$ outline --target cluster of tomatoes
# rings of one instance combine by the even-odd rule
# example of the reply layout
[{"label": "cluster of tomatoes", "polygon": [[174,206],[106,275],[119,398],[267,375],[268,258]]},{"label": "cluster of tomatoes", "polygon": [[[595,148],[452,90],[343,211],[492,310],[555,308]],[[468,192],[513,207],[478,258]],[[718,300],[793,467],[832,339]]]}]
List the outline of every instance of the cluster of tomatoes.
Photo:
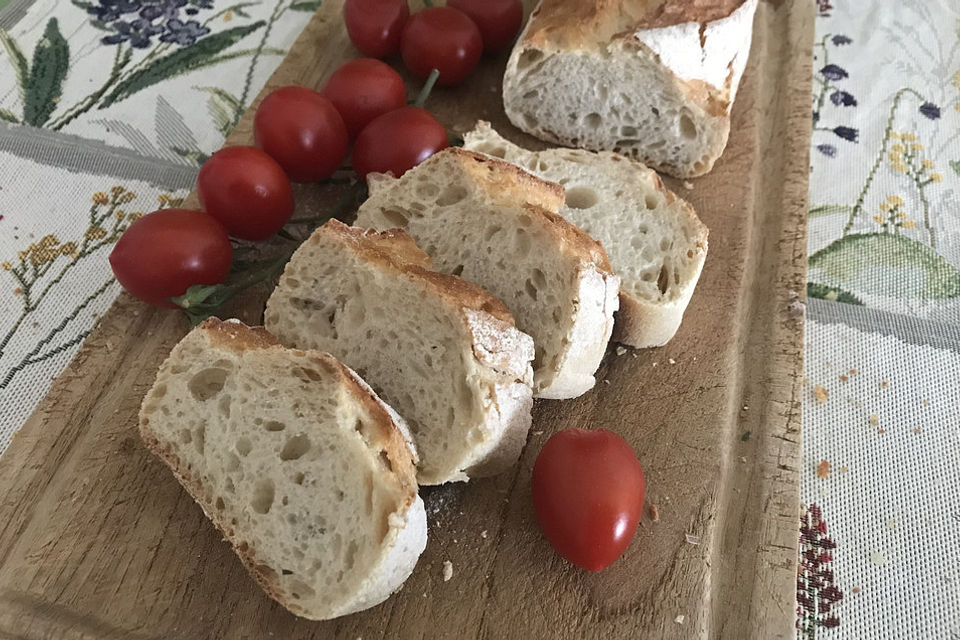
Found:
[{"label": "cluster of tomatoes", "polygon": [[[519,29],[523,11],[519,0],[451,0],[446,7],[427,8],[411,17],[406,0],[347,0],[343,14],[350,38],[359,50],[370,57],[351,60],[332,73],[321,92],[298,86],[281,87],[267,96],[258,107],[254,122],[255,146],[228,147],[212,155],[199,171],[197,191],[203,211],[172,209],[158,211],[135,221],[119,240],[109,258],[116,278],[127,291],[150,305],[176,307],[170,299],[184,295],[191,286],[221,284],[232,266],[231,237],[259,242],[279,232],[295,210],[291,182],[325,181],[343,164],[353,142],[352,167],[361,179],[371,172],[392,172],[396,177],[450,144],[444,125],[421,106],[433,81],[445,86],[460,83],[476,66],[483,50],[494,51],[508,45]],[[399,52],[415,76],[431,77],[416,104],[408,105],[402,76],[379,59]]]},{"label": "cluster of tomatoes", "polygon": [[415,76],[425,79],[434,68],[439,71],[438,85],[451,86],[461,83],[476,67],[483,52],[497,52],[510,44],[522,25],[523,11],[520,0],[448,0],[445,6],[427,8],[411,16],[406,0],[346,0],[344,14],[347,31],[353,44],[365,55],[376,58],[384,58],[400,53],[405,64]]}]

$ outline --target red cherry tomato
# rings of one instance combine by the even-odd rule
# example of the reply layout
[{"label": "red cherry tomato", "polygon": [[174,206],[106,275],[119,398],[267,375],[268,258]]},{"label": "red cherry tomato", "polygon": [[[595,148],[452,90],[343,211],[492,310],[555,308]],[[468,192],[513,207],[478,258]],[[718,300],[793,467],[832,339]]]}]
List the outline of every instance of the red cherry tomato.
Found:
[{"label": "red cherry tomato", "polygon": [[359,58],[346,63],[332,73],[321,94],[331,101],[343,118],[349,137],[354,138],[372,120],[381,114],[406,106],[406,95],[403,79],[395,70],[381,61],[371,58]]},{"label": "red cherry tomato", "polygon": [[408,106],[379,116],[364,128],[355,141],[353,155],[353,168],[362,178],[371,172],[392,173],[396,178],[437,152],[449,146],[447,131],[432,114],[419,107]]},{"label": "red cherry tomato", "polygon": [[488,53],[500,50],[510,44],[519,31],[523,20],[523,7],[520,0],[447,0],[447,6],[452,7],[464,13],[474,21],[481,33],[484,46],[484,51]]},{"label": "red cherry tomato", "polygon": [[643,472],[631,446],[618,435],[606,430],[568,429],[555,434],[544,445],[534,465],[532,479],[533,501],[538,521],[545,536],[559,554],[576,565],[591,571],[599,571],[611,564],[623,553],[633,537],[641,515],[645,488]]},{"label": "red cherry tomato", "polygon": [[168,298],[183,295],[190,286],[219,284],[225,277],[231,267],[232,251],[226,230],[220,222],[204,212],[179,209],[168,209],[149,214],[131,224],[113,248],[109,260],[116,278],[129,293],[149,304],[166,307],[176,307]]},{"label": "red cherry tomato", "polygon": [[247,240],[263,240],[275,234],[289,219],[294,209],[294,200],[290,182],[280,165],[262,150],[252,147],[239,146],[225,148],[213,154],[201,168],[197,182],[197,193],[203,209],[224,225],[230,235]]},{"label": "red cherry tomato", "polygon": [[435,7],[426,9],[412,16],[404,28],[401,41],[401,52],[404,62],[413,74],[425,80],[433,69],[440,71],[437,82],[441,87],[459,84],[474,70],[482,54],[483,42],[478,26],[465,14],[450,7]]},{"label": "red cherry tomato", "polygon": [[365,55],[376,58],[382,58],[395,54],[400,48],[401,32],[410,15],[407,0],[346,0],[344,7],[344,18],[347,31],[351,41],[358,50]]},{"label": "red cherry tomato", "polygon": [[276,89],[264,99],[256,111],[254,122],[254,136],[256,145],[276,160],[283,168],[292,181],[307,182],[325,180],[339,167],[347,153],[348,139],[345,125],[337,110],[330,101],[311,89],[293,86]]}]

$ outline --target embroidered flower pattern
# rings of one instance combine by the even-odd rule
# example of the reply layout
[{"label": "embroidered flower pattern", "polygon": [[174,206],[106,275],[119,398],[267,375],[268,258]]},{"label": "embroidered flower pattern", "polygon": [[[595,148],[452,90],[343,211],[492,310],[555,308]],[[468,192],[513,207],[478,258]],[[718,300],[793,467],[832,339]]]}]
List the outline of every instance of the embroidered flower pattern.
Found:
[{"label": "embroidered flower pattern", "polygon": [[827,523],[823,520],[821,508],[812,503],[800,520],[800,539],[797,583],[798,623],[799,637],[805,640],[813,640],[819,628],[834,628],[840,626],[840,620],[833,611],[843,598],[843,593],[835,584],[835,577],[832,565],[833,559],[832,552],[836,547],[834,540],[827,535]]},{"label": "embroidered flower pattern", "polygon": [[[823,64],[814,78],[819,87],[814,97],[813,117],[814,131],[828,132],[845,141],[855,143],[859,142],[859,129],[844,125],[830,126],[821,124],[823,114],[827,99],[834,106],[839,108],[856,107],[858,103],[856,97],[848,91],[837,86],[837,84],[849,78],[849,72],[837,64],[828,62],[829,52],[828,44],[838,47],[852,43],[852,39],[842,34],[826,34],[817,45]],[[838,150],[835,145],[827,143],[816,144],[814,148],[822,154],[832,158],[836,156]]]},{"label": "embroidered flower pattern", "polygon": [[[193,44],[199,38],[210,33],[210,29],[189,18],[196,15],[202,10],[214,8],[212,0],[99,0],[98,4],[87,6],[87,12],[91,14],[109,30],[114,31],[102,39],[103,44],[114,45],[128,42],[131,47],[141,49],[149,47],[153,44],[153,38],[159,36],[159,41],[184,45]],[[181,19],[181,11],[187,16],[186,20]]]}]

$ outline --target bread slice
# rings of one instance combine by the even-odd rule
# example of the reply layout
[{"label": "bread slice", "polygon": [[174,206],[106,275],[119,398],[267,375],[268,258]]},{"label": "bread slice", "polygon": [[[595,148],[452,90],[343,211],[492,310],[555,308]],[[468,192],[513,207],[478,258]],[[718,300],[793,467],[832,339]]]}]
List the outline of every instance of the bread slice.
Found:
[{"label": "bread slice", "polygon": [[524,444],[531,419],[533,341],[515,328],[512,318],[500,301],[470,282],[431,271],[429,259],[404,232],[397,230],[380,233],[353,228],[332,220],[315,231],[292,257],[266,307],[265,323],[286,345],[327,350],[355,369],[410,423],[421,457],[417,478],[421,484],[434,484],[499,473],[515,463]]},{"label": "bread slice", "polygon": [[613,340],[638,348],[664,345],[675,335],[698,280],[706,257],[708,232],[690,205],[665,187],[657,174],[639,162],[615,153],[556,148],[535,152],[524,149],[503,138],[482,120],[465,137],[464,147],[504,159],[565,187],[566,201],[559,211],[562,216],[601,243],[605,248],[615,271],[620,278],[620,303],[613,334]]},{"label": "bread slice", "polygon": [[297,615],[313,619],[327,619],[373,607],[398,589],[412,571],[426,543],[426,519],[423,503],[417,494],[413,454],[400,419],[353,372],[325,353],[284,349],[265,329],[248,327],[236,321],[207,320],[191,332],[170,352],[140,410],[140,433],[147,447],[171,468],[177,478],[231,544],[244,565],[269,596]]},{"label": "bread slice", "polygon": [[631,0],[612,2],[602,0],[541,0],[516,44],[507,64],[503,82],[504,108],[511,122],[522,130],[549,142],[595,150],[614,150],[637,158],[662,172],[679,177],[691,177],[707,173],[724,150],[729,135],[731,107],[749,54],[757,0],[710,0],[706,2]]},{"label": "bread slice", "polygon": [[358,209],[357,225],[385,229],[396,227],[404,228],[433,260],[437,271],[454,274],[477,283],[501,299],[516,319],[517,327],[533,338],[536,351],[534,362],[534,396],[555,399],[576,397],[590,389],[611,333],[619,283],[601,246],[556,213],[563,200],[563,187],[542,180],[505,161],[455,147],[439,152],[398,179],[382,175],[369,175],[370,198]]}]

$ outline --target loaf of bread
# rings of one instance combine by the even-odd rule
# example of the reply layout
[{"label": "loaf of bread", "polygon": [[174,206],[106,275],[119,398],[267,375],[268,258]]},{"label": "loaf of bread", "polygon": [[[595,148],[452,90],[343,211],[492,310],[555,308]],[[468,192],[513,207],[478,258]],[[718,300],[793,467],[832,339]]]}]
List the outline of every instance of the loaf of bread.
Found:
[{"label": "loaf of bread", "polygon": [[546,141],[594,150],[612,150],[633,156],[662,172],[679,177],[699,176],[709,171],[723,151],[729,135],[731,107],[749,54],[756,0],[624,0],[616,3],[603,0],[541,0],[512,51],[503,80],[504,111],[516,127]]},{"label": "loaf of bread", "polygon": [[252,329],[240,323],[209,319],[186,336],[172,351],[143,402],[140,414],[140,433],[147,447],[171,468],[177,478],[231,544],[243,563],[267,594],[295,614],[312,619],[329,619],[375,606],[399,588],[412,571],[426,543],[426,517],[415,479],[414,456],[402,421],[353,372],[326,353],[285,349],[263,329]]},{"label": "loaf of bread", "polygon": [[369,174],[370,197],[359,209],[356,225],[381,229],[404,228],[432,259],[437,271],[461,276],[480,285],[501,300],[516,320],[517,327],[532,337],[535,345],[534,372],[534,397],[557,399],[576,397],[590,389],[613,328],[613,314],[617,308],[619,279],[613,274],[603,247],[556,213],[564,200],[563,187],[540,179],[508,162],[458,148],[451,148],[437,153],[398,179],[380,174]]},{"label": "loaf of bread", "polygon": [[475,284],[430,270],[430,260],[403,231],[395,230],[380,233],[354,228],[333,220],[316,230],[292,257],[266,307],[265,324],[285,345],[326,350],[356,370],[409,422],[420,453],[418,476],[420,484],[434,484],[499,473],[516,462],[531,422],[533,341],[514,327],[513,319],[501,302]]},{"label": "loaf of bread", "polygon": [[504,139],[485,122],[480,121],[465,137],[465,148],[502,158],[565,187],[565,202],[559,213],[603,245],[620,280],[620,305],[615,320],[613,340],[638,348],[664,345],[675,335],[699,278],[706,257],[708,232],[690,205],[665,187],[657,174],[637,161],[612,152],[593,152],[576,149],[554,148],[541,151],[528,151]]}]

